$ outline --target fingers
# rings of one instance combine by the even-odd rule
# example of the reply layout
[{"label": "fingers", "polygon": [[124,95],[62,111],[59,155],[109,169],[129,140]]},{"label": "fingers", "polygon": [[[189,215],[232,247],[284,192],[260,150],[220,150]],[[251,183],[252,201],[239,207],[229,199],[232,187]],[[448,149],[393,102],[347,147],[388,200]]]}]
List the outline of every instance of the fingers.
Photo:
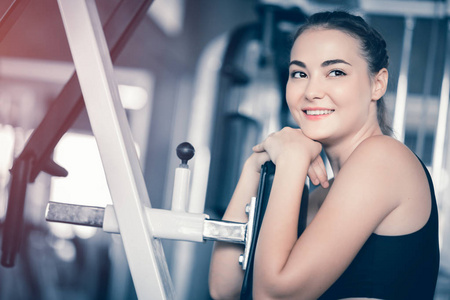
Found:
[{"label": "fingers", "polygon": [[328,177],[327,175],[325,166],[322,159],[320,155],[318,155],[311,164],[308,171],[308,175],[313,184],[316,185],[321,184],[323,188],[328,188],[329,186]]},{"label": "fingers", "polygon": [[252,149],[253,151],[258,153],[263,152],[265,151],[264,147],[263,142],[261,143],[256,145],[252,147]]},{"label": "fingers", "polygon": [[268,135],[266,139],[262,142],[254,146],[253,146],[252,150],[255,152],[262,152],[266,150],[265,147],[265,142],[276,133],[274,132],[272,132],[272,133]]},{"label": "fingers", "polygon": [[313,167],[311,165],[308,170],[308,172],[307,174],[312,184],[317,185],[321,184],[320,183],[320,181]]},{"label": "fingers", "polygon": [[320,154],[322,147],[321,143],[315,142],[303,135],[300,130],[286,127],[278,132],[270,134],[266,139],[252,148],[254,153],[267,153],[272,161],[276,165],[279,157],[283,157],[288,160],[292,158],[307,160],[310,165],[308,172],[308,175],[314,185],[321,184],[324,188],[328,187],[328,180],[324,164]]}]

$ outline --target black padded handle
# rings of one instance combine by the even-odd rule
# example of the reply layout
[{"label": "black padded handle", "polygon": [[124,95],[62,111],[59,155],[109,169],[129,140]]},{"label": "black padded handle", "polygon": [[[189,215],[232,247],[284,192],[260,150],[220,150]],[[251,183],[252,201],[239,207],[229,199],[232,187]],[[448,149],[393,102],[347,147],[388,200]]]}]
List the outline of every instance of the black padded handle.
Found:
[{"label": "black padded handle", "polygon": [[[261,172],[255,207],[254,223],[252,241],[250,248],[247,267],[245,271],[243,283],[240,298],[242,300],[248,300],[253,298],[252,295],[253,275],[254,259],[257,241],[264,216],[269,199],[275,172],[275,166],[270,160],[261,167]],[[308,205],[308,187],[305,185],[303,190],[298,228],[299,237],[306,227],[306,220]]]}]

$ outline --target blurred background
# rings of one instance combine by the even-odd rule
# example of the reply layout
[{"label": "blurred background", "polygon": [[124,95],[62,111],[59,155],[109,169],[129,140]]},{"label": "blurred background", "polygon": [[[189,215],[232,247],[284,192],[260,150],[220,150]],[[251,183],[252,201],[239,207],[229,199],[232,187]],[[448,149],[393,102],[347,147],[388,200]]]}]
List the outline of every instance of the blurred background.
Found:
[{"label": "blurred background", "polygon": [[[449,25],[450,1],[376,0],[155,0],[136,27],[114,62],[116,78],[138,152],[152,206],[156,208],[170,208],[175,169],[180,163],[174,151],[179,143],[189,141],[197,150],[190,164],[193,171],[191,197],[206,197],[205,212],[215,219],[222,216],[238,178],[239,172],[253,145],[269,133],[286,126],[295,126],[289,115],[284,97],[291,34],[307,15],[324,10],[343,9],[363,16],[386,38],[390,60],[390,82],[386,97],[389,114],[397,138],[405,142],[428,166],[434,178],[440,213],[441,264],[435,299],[450,299],[450,208],[448,120],[450,48]],[[136,295],[119,234],[106,234],[100,229],[45,222],[45,207],[49,201],[104,207],[112,203],[97,148],[85,110],[81,108],[52,153],[53,159],[70,173],[67,177],[53,177],[41,171],[27,189],[22,243],[15,268],[0,267],[0,299],[135,299]],[[10,184],[10,167],[74,73],[73,62],[56,0],[41,0],[27,2],[14,23],[0,27],[0,236],[3,230]],[[179,299],[208,299],[207,278],[212,242],[199,243],[164,241],[163,245],[170,271]],[[124,0],[96,0],[102,24],[106,22]],[[1,0],[0,17],[17,1]]]}]

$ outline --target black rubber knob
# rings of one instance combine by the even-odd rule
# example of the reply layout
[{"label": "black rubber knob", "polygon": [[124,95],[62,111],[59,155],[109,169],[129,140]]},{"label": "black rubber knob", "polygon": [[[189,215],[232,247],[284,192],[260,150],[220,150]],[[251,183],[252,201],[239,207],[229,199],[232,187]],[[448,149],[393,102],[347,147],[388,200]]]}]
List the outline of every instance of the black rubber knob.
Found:
[{"label": "black rubber knob", "polygon": [[177,148],[176,147],[176,151],[178,158],[182,161],[181,163],[186,165],[188,161],[189,160],[193,157],[195,153],[195,149],[194,148],[191,144],[187,142],[182,142],[184,143],[179,144]]}]

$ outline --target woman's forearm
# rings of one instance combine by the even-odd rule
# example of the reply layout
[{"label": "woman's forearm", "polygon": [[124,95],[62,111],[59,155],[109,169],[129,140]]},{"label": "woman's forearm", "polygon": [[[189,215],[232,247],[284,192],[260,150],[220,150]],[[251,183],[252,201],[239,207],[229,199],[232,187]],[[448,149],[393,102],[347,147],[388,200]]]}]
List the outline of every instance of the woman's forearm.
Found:
[{"label": "woman's forearm", "polygon": [[276,171],[268,204],[259,236],[255,257],[254,288],[255,294],[260,290],[264,296],[273,292],[275,296],[278,291],[285,292],[280,284],[284,282],[282,276],[282,271],[297,240],[298,223],[302,192],[307,172],[309,166],[307,161],[285,161],[279,160]]},{"label": "woman's forearm", "polygon": [[[241,288],[244,274],[238,262],[239,256],[243,253],[244,249],[242,245],[233,244],[222,242],[215,242],[210,268],[209,283],[211,296],[215,299],[234,299],[239,298]],[[260,176],[258,172],[247,163],[244,167],[237,185],[223,218],[223,220],[246,223],[248,218],[245,212],[245,205],[250,202],[252,197],[256,196]]]}]

